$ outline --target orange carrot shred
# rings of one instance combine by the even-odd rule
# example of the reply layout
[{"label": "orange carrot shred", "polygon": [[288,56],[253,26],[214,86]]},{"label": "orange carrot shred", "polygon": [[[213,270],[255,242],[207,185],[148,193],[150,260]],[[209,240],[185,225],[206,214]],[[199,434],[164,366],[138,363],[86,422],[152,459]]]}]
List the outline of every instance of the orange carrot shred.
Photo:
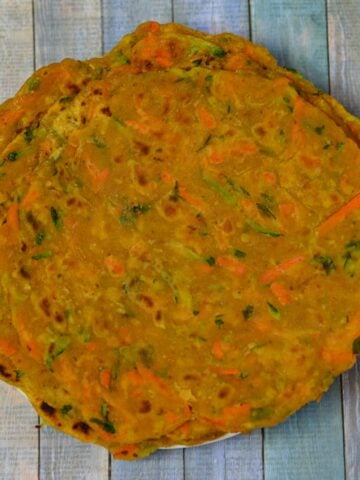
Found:
[{"label": "orange carrot shred", "polygon": [[360,193],[358,193],[337,211],[331,215],[324,221],[319,225],[318,230],[319,234],[325,234],[328,232],[338,224],[340,223],[355,210],[360,208]]},{"label": "orange carrot shred", "polygon": [[111,374],[110,370],[106,369],[100,372],[100,383],[104,388],[109,389],[110,386]]},{"label": "orange carrot shred", "polygon": [[26,194],[21,203],[22,208],[23,208],[26,210],[30,207],[33,202],[39,197],[39,192],[35,190],[29,190]]},{"label": "orange carrot shred", "polygon": [[212,129],[216,127],[217,123],[214,117],[205,107],[201,106],[198,110],[198,114],[200,119],[204,126],[208,129]]},{"label": "orange carrot shred", "polygon": [[18,204],[14,203],[9,207],[7,215],[7,223],[10,227],[14,231],[18,232],[20,228],[19,215],[19,208]]},{"label": "orange carrot shred", "polygon": [[270,284],[283,274],[290,268],[294,265],[305,260],[305,255],[298,255],[293,257],[270,269],[264,272],[260,279],[261,283],[266,284]]},{"label": "orange carrot shred", "polygon": [[228,269],[238,275],[243,275],[247,270],[247,266],[242,262],[232,258],[228,257],[218,257],[216,261],[218,265]]},{"label": "orange carrot shred", "polygon": [[212,352],[216,358],[220,359],[223,358],[224,354],[222,347],[221,341],[218,340],[214,342],[212,346]]},{"label": "orange carrot shred", "polygon": [[106,265],[110,270],[111,271],[117,275],[121,275],[124,273],[124,269],[123,267],[118,261],[111,257],[109,257],[105,259],[105,263]]},{"label": "orange carrot shred", "polygon": [[1,353],[6,356],[9,357],[13,355],[17,352],[17,349],[11,343],[4,339],[1,339],[0,337],[0,353]]},{"label": "orange carrot shred", "polygon": [[270,288],[272,292],[276,297],[282,306],[283,305],[288,305],[292,301],[290,293],[283,284],[278,282],[275,282],[271,284]]}]

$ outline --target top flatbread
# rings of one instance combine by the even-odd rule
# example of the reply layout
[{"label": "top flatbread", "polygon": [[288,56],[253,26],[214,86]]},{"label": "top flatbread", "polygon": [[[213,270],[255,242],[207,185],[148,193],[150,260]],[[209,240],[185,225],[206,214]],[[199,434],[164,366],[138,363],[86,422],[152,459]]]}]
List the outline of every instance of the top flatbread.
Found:
[{"label": "top flatbread", "polygon": [[0,376],[23,390],[47,423],[85,441],[102,444],[118,458],[133,459],[146,455],[162,446],[197,443],[224,435],[276,424],[311,400],[319,399],[337,375],[352,366],[360,346],[360,307],[359,282],[360,248],[360,122],[334,100],[292,71],[280,68],[265,49],[233,34],[206,35],[175,24],[163,25],[148,22],[126,37],[105,57],[82,62],[68,59],[37,71],[14,97],[0,106],[0,312]]}]

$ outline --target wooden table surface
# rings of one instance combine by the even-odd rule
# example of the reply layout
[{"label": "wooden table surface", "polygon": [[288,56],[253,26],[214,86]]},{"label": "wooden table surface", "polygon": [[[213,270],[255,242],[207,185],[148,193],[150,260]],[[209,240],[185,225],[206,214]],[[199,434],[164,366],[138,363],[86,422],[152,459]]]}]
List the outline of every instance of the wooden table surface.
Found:
[{"label": "wooden table surface", "polygon": [[[353,113],[360,116],[360,0],[99,0],[0,0],[0,101],[13,94],[34,69],[67,56],[81,59],[99,55],[108,50],[126,33],[132,31],[138,23],[150,19],[166,22],[176,21],[208,32],[229,31],[240,34],[266,46],[275,54],[281,64],[297,69],[321,88],[328,90]],[[106,450],[82,443],[48,427],[37,429],[38,417],[25,398],[15,389],[0,382],[0,478],[4,480],[106,480],[346,480],[360,480],[360,366],[356,367],[337,381],[318,404],[310,404],[278,427],[255,432],[249,436],[240,436],[211,445],[196,448],[161,451],[146,459],[130,463],[111,460]]]}]

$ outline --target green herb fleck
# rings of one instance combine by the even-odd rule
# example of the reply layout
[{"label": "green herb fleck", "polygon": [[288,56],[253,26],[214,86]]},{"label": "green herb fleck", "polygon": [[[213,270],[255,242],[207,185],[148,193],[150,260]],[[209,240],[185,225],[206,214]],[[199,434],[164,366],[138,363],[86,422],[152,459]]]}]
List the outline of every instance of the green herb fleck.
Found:
[{"label": "green herb fleck", "polygon": [[151,208],[151,204],[147,203],[142,203],[144,204],[139,203],[141,204],[133,204],[135,205],[125,207],[119,219],[122,224],[125,225],[129,225],[135,223],[136,220],[139,216],[144,214],[148,212]]},{"label": "green herb fleck", "polygon": [[336,145],[336,150],[340,151],[344,151],[343,150],[345,146],[345,142],[338,142]]},{"label": "green herb fleck", "polygon": [[332,144],[331,145],[331,141],[327,140],[323,146],[323,149],[326,150],[330,148]]},{"label": "green herb fleck", "polygon": [[61,217],[58,211],[55,207],[52,206],[50,209],[50,215],[54,225],[55,225],[56,228],[61,228],[62,226],[62,222]]},{"label": "green herb fleck", "polygon": [[18,381],[24,376],[24,372],[20,370],[15,370],[15,377],[16,381]]},{"label": "green herb fleck", "polygon": [[193,310],[192,313],[194,316],[198,316],[200,312],[199,310]]},{"label": "green herb fleck", "polygon": [[355,240],[351,241],[346,244],[346,248],[353,250],[357,250],[360,249],[360,240]]},{"label": "green herb fleck", "polygon": [[129,58],[125,55],[124,54],[121,50],[115,52],[118,62],[122,64],[130,64],[130,62]]},{"label": "green herb fleck", "polygon": [[195,66],[200,66],[202,62],[202,59],[196,59],[192,61],[192,64]]},{"label": "green herb fleck", "polygon": [[72,405],[68,404],[63,405],[60,409],[60,413],[63,415],[67,415],[72,409],[73,408]]},{"label": "green herb fleck", "polygon": [[203,181],[206,183],[215,191],[222,197],[227,204],[234,205],[236,202],[236,197],[230,192],[224,189],[220,184],[209,177],[204,173],[203,172],[202,177]]},{"label": "green herb fleck", "polygon": [[359,355],[360,353],[360,337],[357,337],[353,342],[352,346],[352,350],[353,354]]},{"label": "green herb fleck", "polygon": [[97,148],[102,149],[106,147],[106,145],[101,139],[94,135],[92,135],[91,138],[93,142]]},{"label": "green herb fleck", "polygon": [[8,154],[7,159],[12,162],[16,161],[17,160],[19,156],[19,152],[15,151],[13,151]]},{"label": "green herb fleck", "polygon": [[205,258],[206,263],[210,266],[214,266],[216,263],[216,261],[215,257],[211,256]]},{"label": "green herb fleck", "polygon": [[107,418],[108,414],[108,406],[105,402],[101,404],[101,415],[105,418]]},{"label": "green herb fleck", "polygon": [[250,304],[248,304],[242,311],[243,316],[244,320],[247,320],[253,315],[254,311],[254,306]]},{"label": "green herb fleck", "polygon": [[205,77],[205,81],[211,82],[213,80],[213,76],[212,75],[208,75]]},{"label": "green herb fleck", "polygon": [[23,134],[24,139],[26,143],[30,143],[33,140],[34,136],[34,132],[33,128],[29,127],[30,128],[27,128]]},{"label": "green herb fleck", "polygon": [[273,237],[278,237],[283,236],[283,234],[279,232],[271,230],[256,223],[251,220],[247,220],[247,225],[257,232],[262,234],[265,235]]},{"label": "green herb fleck", "polygon": [[116,432],[115,426],[113,424],[109,419],[102,420],[95,418],[91,418],[90,421],[100,426],[104,431],[108,433],[115,434]]},{"label": "green herb fleck", "polygon": [[39,260],[46,259],[52,257],[53,253],[53,252],[49,250],[47,251],[41,252],[32,256],[31,258],[34,260]]},{"label": "green herb fleck", "polygon": [[37,245],[41,245],[45,239],[46,237],[46,233],[43,231],[38,231],[35,237],[35,242]]},{"label": "green herb fleck", "polygon": [[48,368],[51,372],[52,370],[52,364],[55,359],[59,356],[66,351],[70,344],[70,339],[65,336],[61,336],[56,339],[56,341],[51,344],[50,343],[49,349],[45,356],[45,364]]},{"label": "green herb fleck", "polygon": [[276,219],[276,217],[275,215],[270,208],[266,204],[260,203],[256,203],[256,205],[259,211],[266,216],[271,218]]},{"label": "green herb fleck", "polygon": [[216,57],[221,58],[225,57],[226,53],[221,47],[220,47],[217,46],[212,49],[212,55],[214,55]]},{"label": "green herb fleck", "polygon": [[31,77],[28,81],[28,89],[30,92],[35,91],[38,89],[41,83],[41,82],[40,78],[36,77]]},{"label": "green herb fleck", "polygon": [[269,302],[267,302],[268,308],[270,313],[275,319],[279,320],[281,315],[279,310],[272,304]]},{"label": "green herb fleck", "polygon": [[331,271],[336,269],[336,266],[332,258],[328,256],[315,256],[314,259],[317,262],[321,264],[326,274],[326,275],[330,275]]},{"label": "green herb fleck", "polygon": [[222,317],[222,315],[216,315],[214,321],[217,327],[221,327],[224,323],[224,321]]},{"label": "green herb fleck", "polygon": [[318,135],[322,135],[324,133],[325,127],[324,125],[316,127],[315,126],[314,130]]},{"label": "green herb fleck", "polygon": [[179,185],[178,181],[176,181],[173,188],[171,193],[169,197],[170,200],[174,202],[176,202],[181,199],[181,197],[179,191]]},{"label": "green herb fleck", "polygon": [[256,421],[263,420],[269,418],[271,414],[271,409],[268,407],[262,407],[258,408],[253,408],[251,411],[251,420]]},{"label": "green herb fleck", "polygon": [[198,149],[196,152],[198,152],[205,148],[210,142],[212,138],[212,136],[210,133],[205,139],[203,143]]},{"label": "green herb fleck", "polygon": [[246,253],[236,248],[234,248],[232,252],[235,257],[239,259],[244,258],[246,255]]},{"label": "green herb fleck", "polygon": [[242,186],[241,185],[237,185],[231,178],[227,177],[226,176],[226,180],[230,187],[236,192],[241,194],[245,197],[250,197],[250,193]]}]

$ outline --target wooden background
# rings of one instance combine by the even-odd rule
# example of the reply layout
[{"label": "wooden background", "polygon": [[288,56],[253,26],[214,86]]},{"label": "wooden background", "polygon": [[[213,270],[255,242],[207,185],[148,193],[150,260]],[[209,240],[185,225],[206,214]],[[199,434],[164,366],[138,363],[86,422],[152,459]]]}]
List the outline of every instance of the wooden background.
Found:
[{"label": "wooden background", "polygon": [[[329,90],[354,114],[360,115],[360,0],[98,0],[0,0],[0,101],[13,94],[34,69],[67,56],[83,58],[99,55],[111,48],[123,34],[132,30],[138,23],[150,19],[166,22],[176,21],[209,32],[232,31],[265,45],[276,55],[280,63],[297,69],[323,89]],[[47,427],[36,429],[38,418],[24,397],[14,389],[0,382],[0,479],[5,480],[116,480],[360,480],[360,365],[335,383],[319,404],[311,404],[278,427],[255,432],[249,436],[237,437],[212,445],[183,450],[161,451],[146,459],[131,463],[111,460],[106,450],[79,442]]]}]

